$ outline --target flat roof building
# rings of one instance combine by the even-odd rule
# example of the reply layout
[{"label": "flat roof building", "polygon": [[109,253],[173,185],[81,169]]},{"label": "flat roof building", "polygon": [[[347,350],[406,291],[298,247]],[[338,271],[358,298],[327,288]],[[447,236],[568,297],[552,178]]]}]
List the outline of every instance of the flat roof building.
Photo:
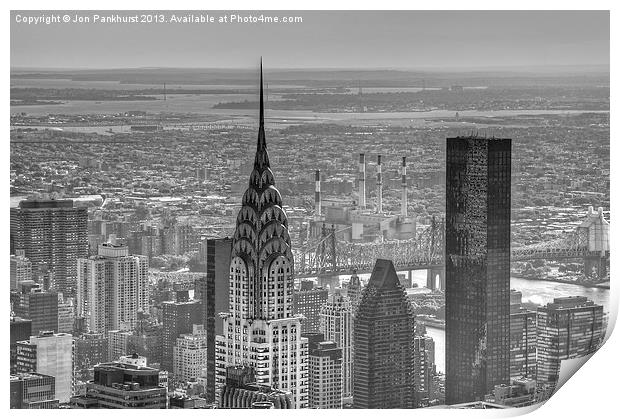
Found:
[{"label": "flat roof building", "polygon": [[553,391],[559,379],[561,362],[568,359],[583,357],[596,351],[602,343],[605,335],[603,306],[597,304],[585,297],[574,296],[562,298],[555,298],[553,302],[537,309],[537,382],[539,386],[545,386]]},{"label": "flat roof building", "polygon": [[20,202],[19,207],[10,208],[10,244],[12,255],[18,250],[23,250],[25,257],[29,259],[33,267],[44,264],[53,272],[53,281],[52,288],[69,296],[75,295],[77,280],[77,259],[88,257],[88,245],[87,208],[75,208],[72,200],[25,200]]},{"label": "flat roof building", "polygon": [[446,361],[446,404],[455,404],[482,401],[498,384],[508,384],[510,374],[510,234],[511,186],[511,139],[471,137],[447,138],[446,159],[446,223],[445,227],[446,305],[445,311]]},{"label": "flat roof building", "polygon": [[55,397],[55,377],[37,373],[32,372],[28,373],[20,373],[10,376],[10,409],[46,409],[57,408],[59,404],[59,400]]},{"label": "flat roof building", "polygon": [[308,338],[309,358],[309,407],[317,409],[338,409],[342,408],[343,400],[342,362],[342,348],[338,347],[335,342],[325,341],[322,333],[306,333],[301,336]]},{"label": "flat roof building", "polygon": [[118,362],[109,362],[100,364],[94,367],[94,379],[86,384],[86,396],[72,398],[72,403],[75,407],[92,408],[131,409],[167,409],[167,388],[159,386],[159,370],[147,367]]},{"label": "flat roof building", "polygon": [[71,334],[62,333],[56,334],[50,331],[48,332],[41,332],[36,336],[31,336],[29,340],[25,341],[17,342],[17,364],[16,369],[18,373],[23,372],[35,372],[41,374],[52,376],[55,378],[55,399],[58,399],[60,403],[68,403],[73,390],[73,338]]}]

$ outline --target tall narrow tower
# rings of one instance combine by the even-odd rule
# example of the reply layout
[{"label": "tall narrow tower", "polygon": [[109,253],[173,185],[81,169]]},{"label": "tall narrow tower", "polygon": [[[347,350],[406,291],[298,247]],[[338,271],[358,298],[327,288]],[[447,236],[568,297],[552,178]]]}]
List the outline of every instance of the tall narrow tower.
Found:
[{"label": "tall narrow tower", "polygon": [[401,176],[401,186],[402,190],[401,203],[401,215],[406,218],[408,214],[408,210],[407,208],[408,204],[407,197],[407,191],[406,168],[406,157],[402,157]]},{"label": "tall narrow tower", "polygon": [[98,245],[98,254],[89,258],[78,258],[78,274],[76,302],[78,316],[85,318],[88,331],[100,333],[106,333],[111,330],[130,330],[136,327],[138,316],[138,310],[147,311],[149,302],[148,271],[148,257],[140,255],[130,255],[127,246],[108,243]]},{"label": "tall narrow tower", "polygon": [[315,175],[315,219],[318,220],[321,218],[322,205],[321,198],[321,189],[320,170],[316,170]]},{"label": "tall narrow tower", "polygon": [[382,206],[382,172],[381,155],[378,155],[377,158],[377,211],[380,215],[383,211]]},{"label": "tall narrow tower", "polygon": [[359,195],[359,206],[362,210],[366,208],[365,180],[366,173],[365,162],[365,154],[360,152],[359,159],[358,181]]},{"label": "tall narrow tower", "polygon": [[446,404],[454,404],[481,400],[499,384],[509,384],[510,318],[510,205],[511,171],[511,140],[474,137],[447,138],[446,175],[446,230],[445,234],[446,288]]},{"label": "tall narrow tower", "polygon": [[233,366],[249,366],[255,369],[257,384],[270,386],[279,390],[290,392],[296,408],[306,408],[308,403],[307,339],[301,337],[301,317],[293,314],[293,258],[286,214],[283,209],[281,196],[275,185],[267,151],[264,124],[263,79],[261,61],[259,129],[254,165],[248,187],[242,198],[242,206],[238,214],[235,232],[233,236],[230,272],[229,312],[223,316],[223,335],[217,336],[216,349],[216,364],[217,399],[226,381],[226,368]]},{"label": "tall narrow tower", "polygon": [[321,307],[320,314],[320,331],[324,336],[325,340],[335,342],[342,350],[342,397],[343,401],[351,397],[352,391],[352,375],[353,361],[352,357],[353,349],[353,308],[350,299],[337,290],[333,294],[329,295],[327,302]]},{"label": "tall narrow tower", "polygon": [[403,287],[400,283],[392,261],[378,258],[367,286],[363,293],[353,324],[354,328],[353,339],[353,407],[360,409],[402,408],[416,408],[414,366],[414,313]]}]

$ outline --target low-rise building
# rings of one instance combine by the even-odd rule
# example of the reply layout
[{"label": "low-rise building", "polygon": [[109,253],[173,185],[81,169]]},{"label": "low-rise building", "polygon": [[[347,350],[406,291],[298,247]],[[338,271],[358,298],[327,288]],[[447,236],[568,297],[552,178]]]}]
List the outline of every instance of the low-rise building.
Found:
[{"label": "low-rise building", "polygon": [[44,409],[57,408],[59,404],[59,400],[55,397],[55,377],[47,375],[30,372],[31,373],[20,373],[10,376],[10,409]]},{"label": "low-rise building", "polygon": [[157,369],[120,362],[107,362],[94,367],[94,379],[86,384],[86,395],[71,398],[71,405],[75,408],[100,408],[123,409],[167,409],[167,388],[159,386],[160,377]]}]

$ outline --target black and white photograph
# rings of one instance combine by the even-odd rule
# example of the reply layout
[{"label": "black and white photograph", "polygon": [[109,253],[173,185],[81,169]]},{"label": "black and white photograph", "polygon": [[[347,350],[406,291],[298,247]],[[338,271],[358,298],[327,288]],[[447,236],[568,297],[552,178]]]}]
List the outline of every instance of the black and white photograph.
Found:
[{"label": "black and white photograph", "polygon": [[170,1],[157,10],[107,9],[22,9],[15,3],[7,13],[10,129],[5,151],[11,204],[4,222],[10,277],[10,409],[417,409],[423,411],[466,409],[529,412],[549,401],[604,343],[613,328],[618,302],[611,286],[611,259],[610,10],[207,10],[176,10]]}]

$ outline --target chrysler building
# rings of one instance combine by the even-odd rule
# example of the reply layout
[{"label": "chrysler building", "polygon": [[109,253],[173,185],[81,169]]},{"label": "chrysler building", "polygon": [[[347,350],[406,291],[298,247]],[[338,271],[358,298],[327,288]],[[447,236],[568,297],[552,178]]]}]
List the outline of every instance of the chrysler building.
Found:
[{"label": "chrysler building", "polygon": [[282,198],[276,187],[267,152],[264,123],[263,80],[261,60],[259,130],[254,165],[236,222],[236,227],[233,237],[229,282],[229,312],[221,315],[223,319],[223,334],[216,337],[216,377],[218,397],[226,381],[226,366],[250,366],[255,370],[256,382],[285,392],[289,392],[296,408],[308,408],[308,340],[301,337],[301,316],[293,315],[293,258],[286,214],[282,207]]}]

